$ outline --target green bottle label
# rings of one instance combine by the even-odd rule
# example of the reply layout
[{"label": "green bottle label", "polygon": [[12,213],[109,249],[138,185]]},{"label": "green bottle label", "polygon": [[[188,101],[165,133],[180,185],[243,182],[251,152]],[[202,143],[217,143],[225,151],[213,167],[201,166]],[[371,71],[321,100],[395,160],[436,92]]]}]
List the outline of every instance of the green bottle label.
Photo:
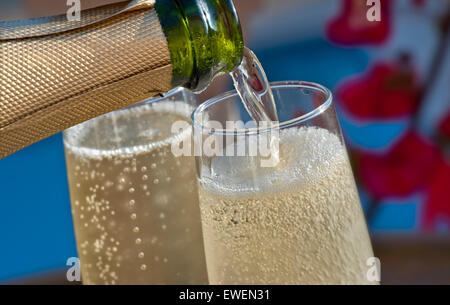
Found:
[{"label": "green bottle label", "polygon": [[200,91],[206,88],[213,78],[219,74],[232,71],[241,62],[243,54],[243,41],[240,23],[233,4],[231,0],[156,0],[155,7],[167,39],[173,67],[172,86],[177,86],[181,85],[195,91]]}]

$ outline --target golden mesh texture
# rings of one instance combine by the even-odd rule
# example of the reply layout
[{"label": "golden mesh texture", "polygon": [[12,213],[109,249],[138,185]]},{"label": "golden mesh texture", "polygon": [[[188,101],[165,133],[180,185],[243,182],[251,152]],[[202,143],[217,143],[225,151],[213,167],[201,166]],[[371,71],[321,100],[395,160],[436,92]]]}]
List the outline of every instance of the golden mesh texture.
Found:
[{"label": "golden mesh texture", "polygon": [[[76,124],[171,89],[171,76],[172,70],[167,42],[154,9],[149,7],[124,12],[94,24],[55,34],[25,38],[0,40],[0,159],[24,147]],[[97,9],[99,14],[105,15],[105,7]]]},{"label": "golden mesh texture", "polygon": [[135,0],[133,1],[125,1],[96,8],[88,9],[81,11],[80,20],[75,20],[68,22],[66,15],[61,15],[35,18],[26,20],[6,21],[0,21],[0,40],[34,37],[58,33],[86,26],[112,17],[118,14],[128,11],[145,8],[151,8],[155,0]]}]

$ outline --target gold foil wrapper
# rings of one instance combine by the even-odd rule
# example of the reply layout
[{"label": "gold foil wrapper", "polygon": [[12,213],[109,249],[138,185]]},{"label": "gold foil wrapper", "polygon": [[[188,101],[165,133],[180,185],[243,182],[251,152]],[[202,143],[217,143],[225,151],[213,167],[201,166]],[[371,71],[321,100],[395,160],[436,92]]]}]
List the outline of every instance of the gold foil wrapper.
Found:
[{"label": "gold foil wrapper", "polygon": [[139,0],[120,3],[87,10],[82,12],[80,21],[68,21],[66,15],[15,21],[0,22],[0,159],[5,157],[24,147],[72,126],[105,113],[115,110],[171,89],[172,68],[167,42],[153,6],[154,1]]}]

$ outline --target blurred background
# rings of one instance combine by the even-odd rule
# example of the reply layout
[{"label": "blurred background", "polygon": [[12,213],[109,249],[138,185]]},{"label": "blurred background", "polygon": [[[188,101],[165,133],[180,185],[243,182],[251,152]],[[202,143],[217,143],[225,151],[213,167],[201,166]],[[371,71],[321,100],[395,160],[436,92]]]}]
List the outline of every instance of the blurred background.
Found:
[{"label": "blurred background", "polygon": [[[381,260],[382,282],[386,284],[450,284],[450,0],[381,0],[381,22],[369,22],[366,17],[369,7],[364,0],[234,0],[241,19],[247,45],[256,53],[263,65],[270,81],[303,80],[321,83],[333,91],[336,106],[351,158],[369,228],[372,233],[375,253]],[[73,231],[62,140],[62,136],[58,134],[14,154],[0,161],[0,283],[64,283],[67,258],[77,256]],[[201,96],[203,100],[230,88],[230,81],[222,76]],[[0,0],[0,12],[12,2]],[[95,4],[95,0],[89,0],[89,5]]]}]

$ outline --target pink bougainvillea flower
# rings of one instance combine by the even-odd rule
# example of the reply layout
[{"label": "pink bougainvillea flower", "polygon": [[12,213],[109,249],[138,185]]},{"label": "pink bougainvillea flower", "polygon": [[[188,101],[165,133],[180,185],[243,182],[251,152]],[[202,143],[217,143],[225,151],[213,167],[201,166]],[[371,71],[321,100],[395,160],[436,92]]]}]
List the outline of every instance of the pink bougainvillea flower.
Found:
[{"label": "pink bougainvillea flower", "polygon": [[423,217],[423,224],[426,230],[430,230],[435,229],[439,223],[446,222],[448,227],[450,227],[450,160],[446,160],[444,156],[441,156],[429,183],[427,197]]},{"label": "pink bougainvillea flower", "polygon": [[449,139],[450,139],[450,111],[447,115],[439,125],[439,132],[444,138]]},{"label": "pink bougainvillea flower", "polygon": [[433,172],[438,154],[438,148],[414,131],[411,131],[406,134],[392,147],[390,151],[383,155],[366,152],[358,152],[358,164],[357,168],[358,174],[364,186],[374,198],[379,200],[388,197],[398,197],[410,195],[411,193],[424,187]]},{"label": "pink bougainvillea flower", "polygon": [[399,63],[378,63],[371,68],[367,74],[357,79],[349,80],[340,85],[336,91],[336,95],[341,107],[346,111],[357,118],[364,119],[388,119],[401,117],[410,115],[416,111],[419,101],[419,96],[420,90],[413,72],[409,67]]},{"label": "pink bougainvillea flower", "polygon": [[339,15],[328,24],[326,31],[329,38],[332,42],[344,45],[371,44],[380,44],[388,39],[390,31],[390,8],[392,0],[381,0],[381,5],[380,9],[381,13],[381,21],[368,21],[367,14],[370,7],[367,5],[365,0],[341,0],[341,10]]},{"label": "pink bougainvillea flower", "polygon": [[417,7],[422,7],[424,6],[426,1],[424,0],[412,0],[414,5],[419,6]]}]

